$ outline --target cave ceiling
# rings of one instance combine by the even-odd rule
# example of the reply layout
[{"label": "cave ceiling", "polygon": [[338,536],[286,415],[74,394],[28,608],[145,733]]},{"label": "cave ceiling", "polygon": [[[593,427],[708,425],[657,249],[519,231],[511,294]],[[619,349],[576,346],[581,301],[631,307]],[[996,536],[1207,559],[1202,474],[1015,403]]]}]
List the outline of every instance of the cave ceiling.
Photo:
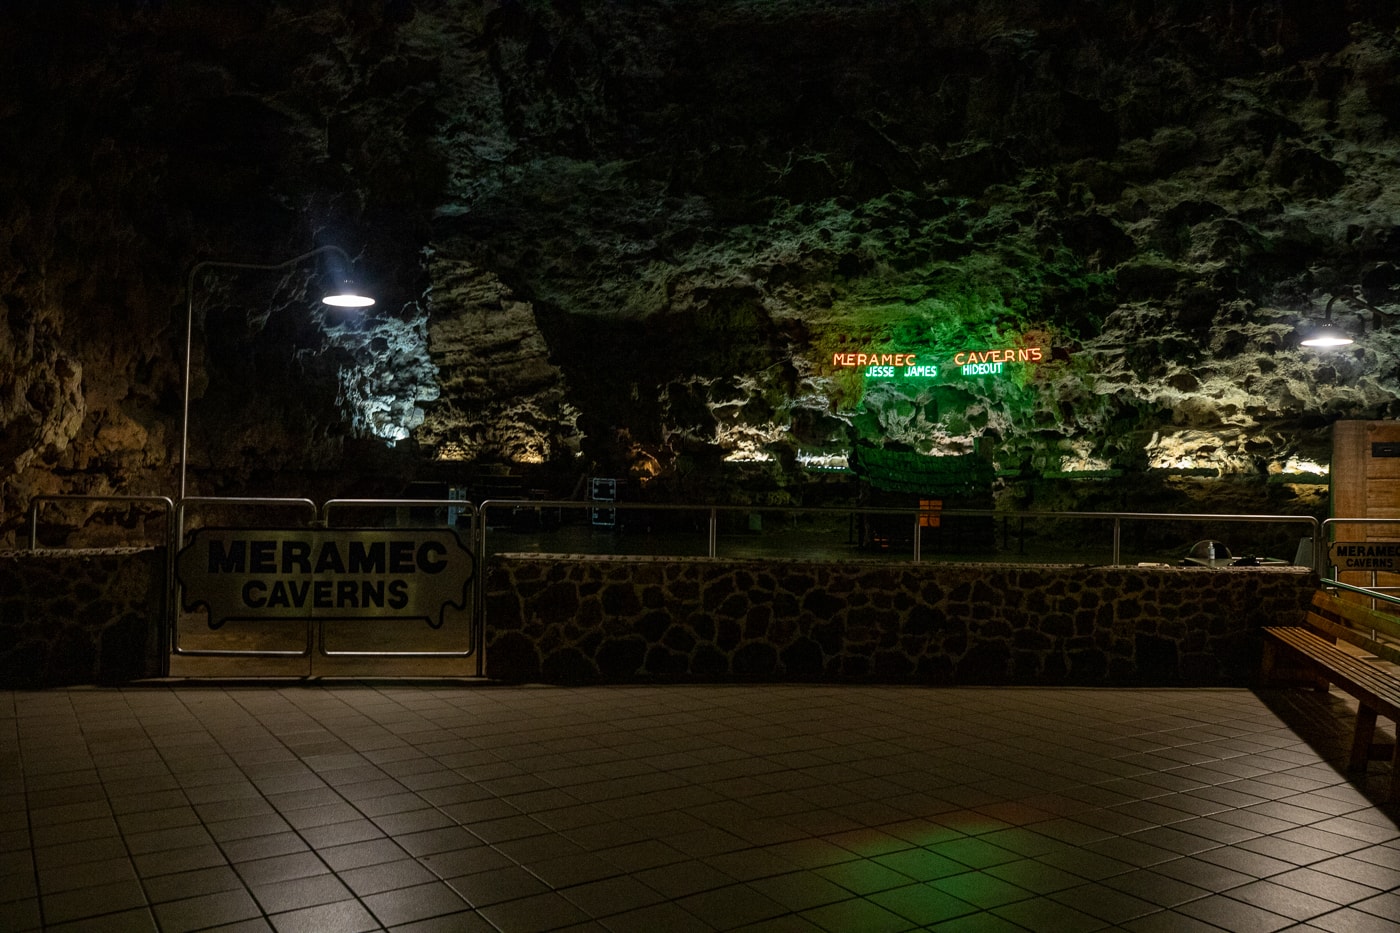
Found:
[{"label": "cave ceiling", "polygon": [[[990,0],[651,0],[647,2],[159,2],[6,4],[0,27],[0,493],[8,530],[35,494],[169,494],[179,483],[187,310],[192,318],[188,470],[199,493],[401,492],[409,483],[507,471],[555,488],[588,474],[634,477],[684,498],[758,486],[801,500],[823,470],[842,475],[858,450],[985,460],[1012,502],[1133,504],[1133,490],[1213,477],[1244,507],[1316,508],[1298,480],[1328,461],[1332,422],[1400,415],[1400,15],[1392,2],[1119,2],[1007,4]],[[344,248],[380,301],[365,313],[315,308],[317,261],[272,274],[229,268],[186,279],[199,260],[275,263],[328,243]],[[1297,344],[1328,307],[1358,342],[1325,355]],[[916,377],[871,375],[854,354],[888,354],[929,368]],[[1032,349],[1041,358],[963,372],[959,353]],[[1090,495],[1046,491],[1078,477],[1101,482]]]}]

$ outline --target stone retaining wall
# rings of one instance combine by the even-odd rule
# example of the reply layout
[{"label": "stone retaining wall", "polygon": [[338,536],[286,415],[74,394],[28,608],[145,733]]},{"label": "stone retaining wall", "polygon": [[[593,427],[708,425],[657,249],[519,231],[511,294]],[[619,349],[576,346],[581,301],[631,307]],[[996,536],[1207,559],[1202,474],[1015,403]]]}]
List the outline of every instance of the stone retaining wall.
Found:
[{"label": "stone retaining wall", "polygon": [[776,561],[506,554],[493,557],[486,571],[486,675],[498,680],[559,682],[737,678],[983,684],[1242,684],[1248,682],[1258,662],[1258,628],[1264,624],[1300,622],[1318,578],[1305,568],[1195,568]]},{"label": "stone retaining wall", "polygon": [[0,551],[0,686],[8,688],[122,682],[160,674],[163,653],[159,635],[164,602],[166,565],[164,549],[116,548],[95,550],[48,550]]}]

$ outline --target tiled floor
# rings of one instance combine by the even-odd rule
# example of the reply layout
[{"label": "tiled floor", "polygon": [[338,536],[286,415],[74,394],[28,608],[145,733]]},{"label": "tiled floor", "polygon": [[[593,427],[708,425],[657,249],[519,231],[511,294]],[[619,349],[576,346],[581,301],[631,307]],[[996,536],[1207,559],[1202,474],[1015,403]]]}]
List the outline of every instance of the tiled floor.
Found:
[{"label": "tiled floor", "polygon": [[1337,770],[1351,721],[1344,699],[1301,691],[993,689],[770,685],[564,688],[394,684],[259,686],[159,685],[0,693],[0,930],[465,931],[603,930],[660,933],[733,929],[870,933],[907,930],[1392,931],[1400,924],[1400,835],[1393,810],[1378,806],[1389,766],[1354,784]]}]

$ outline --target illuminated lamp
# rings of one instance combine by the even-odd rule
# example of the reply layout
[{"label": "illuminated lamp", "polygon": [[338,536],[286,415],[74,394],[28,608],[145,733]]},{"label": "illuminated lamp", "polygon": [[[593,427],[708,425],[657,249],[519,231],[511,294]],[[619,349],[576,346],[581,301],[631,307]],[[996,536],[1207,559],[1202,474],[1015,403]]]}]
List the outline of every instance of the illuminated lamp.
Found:
[{"label": "illuminated lamp", "polygon": [[329,306],[345,308],[364,308],[374,305],[375,299],[363,293],[349,282],[323,296],[322,303]]},{"label": "illuminated lamp", "polygon": [[1353,344],[1355,340],[1340,328],[1330,323],[1325,323],[1308,332],[1305,338],[1299,342],[1301,346],[1316,348],[1333,348]]},{"label": "illuminated lamp", "polygon": [[254,271],[279,271],[291,268],[311,258],[326,255],[334,257],[340,267],[335,270],[333,287],[327,289],[321,301],[326,305],[345,308],[362,308],[372,306],[375,300],[354,288],[348,274],[351,264],[349,255],[337,246],[325,245],[308,251],[283,262],[270,264],[207,260],[196,263],[189,271],[186,287],[187,319],[186,323],[182,393],[183,398],[180,440],[180,469],[179,502],[186,498],[193,323],[194,293],[198,275],[205,270],[213,268]]},{"label": "illuminated lamp", "polygon": [[[1339,293],[1330,297],[1326,306],[1322,325],[1308,331],[1300,342],[1302,346],[1318,348],[1333,348],[1352,344],[1356,341],[1348,332],[1332,323],[1332,306],[1337,300],[1342,299],[1356,306],[1359,314],[1365,311],[1371,312],[1371,327],[1373,331],[1380,327],[1383,319],[1397,316],[1396,312],[1384,311],[1369,301],[1363,293],[1362,288],[1358,286],[1352,289],[1351,294]],[[1361,332],[1365,332],[1364,317]]]},{"label": "illuminated lamp", "polygon": [[1301,346],[1324,349],[1349,345],[1355,342],[1352,336],[1332,322],[1332,306],[1340,295],[1334,295],[1328,300],[1324,314],[1324,321],[1321,325],[1309,330],[1300,342]]},{"label": "illuminated lamp", "polygon": [[375,300],[356,285],[348,270],[348,259],[336,248],[328,248],[339,254],[337,266],[328,277],[329,281],[321,300],[324,305],[342,308],[365,308],[375,304]]}]

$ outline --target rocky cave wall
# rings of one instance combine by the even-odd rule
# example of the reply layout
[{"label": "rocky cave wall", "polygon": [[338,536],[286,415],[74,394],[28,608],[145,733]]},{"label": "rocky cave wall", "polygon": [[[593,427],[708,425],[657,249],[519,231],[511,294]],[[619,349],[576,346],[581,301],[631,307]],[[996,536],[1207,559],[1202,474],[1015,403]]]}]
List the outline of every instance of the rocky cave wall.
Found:
[{"label": "rocky cave wall", "polygon": [[[1391,2],[964,2],[661,0],[636,4],[446,0],[60,3],[0,9],[0,533],[11,540],[31,496],[52,492],[171,493],[179,482],[187,271],[202,258],[274,263],[324,243],[348,249],[380,302],[360,317],[308,312],[317,263],[275,275],[215,269],[195,283],[188,469],[192,493],[394,494],[414,479],[462,476],[483,468],[534,472],[565,490],[577,474],[636,475],[677,496],[716,498],[759,486],[801,498],[812,486],[804,462],[839,463],[859,444],[936,456],[980,452],[992,460],[1002,503],[1043,507],[1147,506],[1320,512],[1331,422],[1400,414],[1396,233],[1400,210],[1400,13]],[[1047,362],[999,378],[877,382],[831,367],[833,353],[870,346],[941,360],[956,347],[1013,345],[1032,332],[1051,350]],[[1332,302],[1334,317],[1365,338],[1326,357],[1296,347],[1300,330]]]}]

